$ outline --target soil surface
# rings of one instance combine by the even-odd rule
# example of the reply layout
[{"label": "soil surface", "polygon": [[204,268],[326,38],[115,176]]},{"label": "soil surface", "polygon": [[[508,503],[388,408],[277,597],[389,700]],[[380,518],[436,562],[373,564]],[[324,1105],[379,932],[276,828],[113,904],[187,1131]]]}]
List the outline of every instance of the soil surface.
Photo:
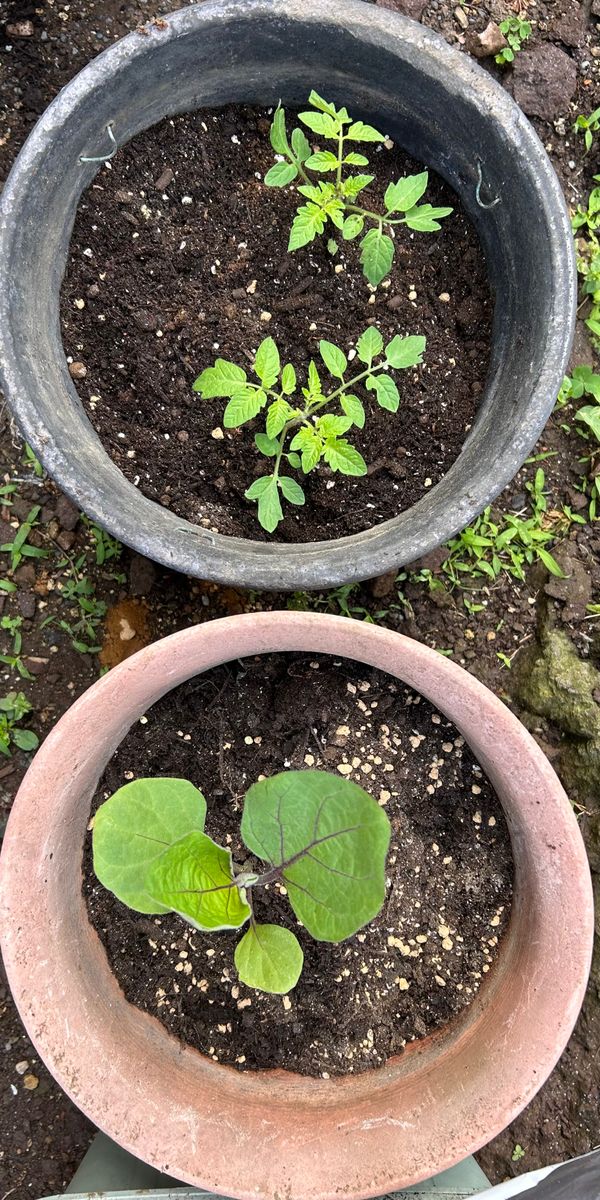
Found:
[{"label": "soil surface", "polygon": [[[63,340],[67,354],[87,375],[75,384],[93,423],[115,462],[145,495],[168,506],[180,516],[221,533],[264,539],[254,505],[243,496],[253,479],[271,469],[254,444],[254,432],[264,431],[264,414],[240,429],[222,430],[224,399],[202,400],[191,388],[196,377],[219,356],[249,369],[261,339],[273,336],[285,361],[294,363],[301,383],[323,337],[353,356],[357,339],[369,323],[377,325],[387,342],[396,334],[425,334],[427,345],[422,367],[394,373],[402,399],[396,415],[379,407],[372,393],[358,385],[367,413],[366,426],[347,435],[368,463],[368,476],[359,479],[334,473],[324,464],[301,480],[308,500],[303,508],[284,505],[285,518],[276,531],[278,541],[320,541],[362,531],[405,510],[444,475],[456,458],[474,418],[487,371],[491,333],[491,301],[480,244],[452,189],[432,175],[424,201],[455,208],[437,233],[419,234],[397,226],[395,260],[389,278],[375,291],[362,276],[359,241],[342,242],[335,257],[328,253],[326,235],[293,254],[287,252],[288,233],[301,196],[293,189],[266,188],[261,180],[275,160],[268,136],[273,112],[234,107],[202,110],[163,121],[129,143],[98,175],[79,205],[62,293]],[[389,181],[423,169],[391,144],[365,147],[375,181],[359,198],[366,207],[383,210],[383,193]],[[339,386],[322,367],[325,391]],[[358,359],[349,365],[348,379],[363,368]]]},{"label": "soil surface", "polygon": [[[22,618],[22,661],[33,678],[22,678],[16,666],[0,665],[1,692],[22,689],[34,706],[25,723],[43,739],[73,700],[97,679],[100,667],[111,667],[141,645],[185,626],[231,613],[293,606],[375,620],[448,654],[498,694],[526,724],[560,776],[572,800],[589,855],[600,910],[600,620],[587,607],[600,602],[600,535],[588,512],[590,488],[600,469],[600,457],[578,432],[573,402],[551,416],[534,452],[544,461],[527,463],[493,506],[492,518],[531,512],[527,488],[540,464],[545,471],[549,526],[568,504],[586,523],[557,526],[551,551],[563,566],[565,579],[550,577],[540,563],[526,569],[523,583],[503,571],[495,581],[463,576],[463,588],[452,586],[446,572],[447,546],[402,572],[324,594],[254,595],[175,575],[120,546],[111,560],[103,560],[92,531],[50,480],[35,475],[6,409],[0,408],[0,486],[9,482],[16,491],[0,505],[0,544],[11,540],[34,504],[42,507],[28,541],[48,557],[24,560],[13,570],[8,553],[0,552],[0,578],[15,584],[16,591],[0,595],[0,615]],[[572,128],[578,113],[590,114],[600,103],[600,14],[598,0],[523,0],[519,10],[533,22],[533,34],[512,67],[498,68],[491,54],[478,60],[516,98],[530,118],[557,171],[571,211],[587,197],[598,169],[598,133],[590,154]],[[89,60],[117,38],[158,15],[180,7],[183,0],[127,0],[0,0],[0,181],[4,178],[35,120],[60,89]],[[1,1073],[0,1106],[0,1197],[23,1200],[60,1193],[68,1183],[96,1131],[54,1082],[25,1033],[3,978],[0,984]],[[560,1063],[529,1106],[476,1157],[492,1183],[589,1151],[600,1142],[600,939],[582,1012]],[[487,0],[462,6],[446,0],[385,0],[386,5],[424,22],[462,52],[480,55],[479,39],[487,26],[515,13],[513,0]],[[91,645],[102,645],[101,655],[80,652],[81,630],[71,634],[83,615],[70,587],[73,563],[80,583],[100,605]],[[10,759],[0,759],[0,838],[16,791],[31,756],[16,749]],[[570,366],[600,365],[580,319]],[[0,629],[1,653],[8,653],[12,639]]]},{"label": "soil surface", "polygon": [[357,935],[337,945],[315,942],[296,921],[283,888],[273,887],[252,893],[256,918],[294,929],[304,951],[304,968],[297,986],[286,996],[272,996],[241,984],[233,960],[239,933],[201,935],[176,915],[149,918],[127,909],[94,878],[88,846],[84,888],[90,915],[127,999],[158,1017],[173,1034],[219,1061],[245,1069],[280,1067],[310,1075],[348,1074],[380,1065],[410,1042],[435,1030],[468,1005],[492,966],[510,911],[512,880],[510,843],[501,805],[457,729],[422,698],[384,674],[349,661],[299,655],[274,655],[224,666],[182,686],[155,705],[124,739],[101,780],[93,809],[130,778],[162,775],[190,779],[208,799],[206,833],[232,850],[234,862],[259,871],[262,864],[249,858],[239,833],[243,797],[251,782],[288,768],[328,770],[356,781],[384,806],[392,826],[386,897],[381,913]]}]

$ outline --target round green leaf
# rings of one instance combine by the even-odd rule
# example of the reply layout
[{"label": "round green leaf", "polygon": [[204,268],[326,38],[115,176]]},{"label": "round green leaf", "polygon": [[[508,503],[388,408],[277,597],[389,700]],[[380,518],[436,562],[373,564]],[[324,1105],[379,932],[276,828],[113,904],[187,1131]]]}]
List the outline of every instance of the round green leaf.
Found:
[{"label": "round green leaf", "polygon": [[215,843],[205,833],[195,832],[187,835],[172,845],[151,864],[147,876],[147,886],[150,893],[163,907],[162,911],[175,911],[199,930],[216,930],[240,927],[250,917],[250,908],[247,903],[244,890],[237,887],[234,880],[230,850]]},{"label": "round green leaf", "polygon": [[191,831],[203,831],[206,813],[206,802],[200,791],[187,781],[174,778],[136,779],[116,791],[96,812],[93,829],[93,863],[96,876],[117,898],[134,910],[146,913],[161,913],[169,910],[163,905],[154,901],[147,887],[147,876],[152,863],[173,843]]},{"label": "round green leaf", "polygon": [[383,349],[383,337],[379,330],[374,326],[369,326],[359,338],[357,342],[357,353],[360,360],[370,366],[374,358],[380,355]]},{"label": "round green leaf", "polygon": [[255,360],[254,369],[264,387],[269,389],[275,383],[278,378],[280,370],[280,356],[276,343],[272,337],[267,337],[262,342],[258,348]]},{"label": "round green leaf", "polygon": [[393,261],[394,253],[394,244],[391,238],[385,234],[377,227],[369,230],[361,242],[361,262],[366,278],[373,286],[377,286],[389,272]]},{"label": "round green leaf", "polygon": [[298,506],[304,505],[305,501],[305,495],[302,488],[293,478],[282,476],[278,480],[280,489],[287,500],[291,503]]},{"label": "round green leaf", "polygon": [[277,453],[279,449],[279,444],[277,440],[270,438],[264,433],[259,433],[255,435],[255,444],[261,453],[268,457],[274,457]]},{"label": "round green leaf", "polygon": [[262,925],[252,924],[236,947],[234,961],[241,981],[248,986],[270,993],[285,994],[294,988],[301,974],[303,963],[303,951],[296,937],[290,930],[271,924]]},{"label": "round green leaf", "polygon": [[265,175],[264,180],[265,185],[269,187],[284,187],[295,179],[298,174],[298,169],[294,164],[287,162],[276,162]]},{"label": "round green leaf", "polygon": [[326,442],[323,451],[323,456],[332,470],[351,476],[361,476],[366,474],[367,468],[365,460],[356,448],[342,438]]},{"label": "round green leaf", "polygon": [[347,359],[344,353],[336,346],[332,343],[326,340],[321,340],[319,344],[319,349],[321,357],[328,371],[335,377],[342,379],[347,367]]},{"label": "round green leaf", "polygon": [[281,387],[284,394],[288,395],[294,392],[296,385],[296,373],[293,365],[288,363],[284,366],[281,378]]},{"label": "round green leaf", "polygon": [[337,942],[350,936],[379,913],[385,896],[385,866],[390,838],[390,824],[387,816],[374,798],[353,782],[322,771],[287,771],[254,784],[246,794],[241,829],[243,840],[251,852],[279,869],[295,913],[316,940]]},{"label": "round green leaf", "polygon": [[340,403],[343,410],[346,415],[351,418],[353,424],[362,429],[365,423],[365,412],[364,407],[361,401],[357,396],[350,394],[346,394],[341,397]]},{"label": "round green leaf", "polygon": [[35,750],[39,744],[39,740],[36,734],[32,730],[14,728],[11,732],[11,737],[16,746],[23,751],[28,752]]},{"label": "round green leaf", "polygon": [[394,413],[398,410],[400,398],[397,386],[393,379],[389,375],[381,374],[382,375],[368,377],[366,381],[366,386],[368,390],[375,390],[378,402],[381,407]]}]

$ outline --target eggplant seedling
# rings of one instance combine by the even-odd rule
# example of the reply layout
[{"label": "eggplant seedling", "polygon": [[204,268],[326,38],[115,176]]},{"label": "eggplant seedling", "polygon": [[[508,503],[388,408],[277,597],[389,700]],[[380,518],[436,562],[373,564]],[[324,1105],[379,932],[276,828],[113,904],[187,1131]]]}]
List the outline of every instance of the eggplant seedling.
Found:
[{"label": "eggplant seedling", "polygon": [[[288,140],[285,111],[281,106],[276,110],[270,133],[271,145],[280,158],[266,174],[264,181],[268,187],[284,187],[301,178],[296,190],[308,201],[299,206],[291,228],[288,250],[295,251],[324,233],[327,223],[331,222],[347,242],[361,236],[361,263],[368,282],[376,287],[390,271],[394,256],[394,241],[384,228],[393,233],[396,226],[403,225],[414,231],[427,232],[440,230],[439,221],[454,210],[450,207],[435,207],[428,203],[418,204],[428,187],[428,171],[389,183],[384,195],[384,212],[379,212],[358,203],[358,197],[374,180],[373,174],[348,174],[348,167],[368,168],[369,159],[353,147],[365,143],[385,143],[386,137],[371,125],[351,119],[345,107],[339,109],[312,90],[308,102],[314,110],[298,113],[299,120],[320,140],[333,143],[334,149],[314,150],[302,129],[297,126]],[[314,181],[314,175],[330,175],[331,179]]]},{"label": "eggplant seedling", "polygon": [[295,934],[287,927],[255,921],[252,899],[257,889],[279,884],[285,887],[294,915],[315,940],[336,943],[348,938],[378,915],[385,897],[385,867],[390,839],[390,820],[374,798],[356,784],[323,771],[287,771],[253,784],[245,796],[240,837],[258,866],[234,865],[230,849],[217,844],[204,831],[207,806],[204,796],[189,781],[168,778],[138,779],[120,788],[96,812],[93,829],[93,859],[96,876],[118,899],[139,913],[160,914],[175,912],[199,931],[210,932],[248,928],[236,946],[234,960],[241,981],[253,988],[283,995],[297,984],[303,965],[303,951]]},{"label": "eggplant seedling", "polygon": [[266,431],[255,434],[255,445],[262,454],[274,460],[272,471],[254,480],[245,493],[245,498],[257,502],[259,524],[271,534],[283,518],[282,497],[294,505],[305,505],[305,494],[299,482],[281,471],[285,465],[308,475],[323,460],[333,471],[352,476],[367,474],[367,465],[361,454],[344,436],[353,425],[362,430],[366,419],[365,406],[353,390],[359,383],[374,393],[379,406],[395,414],[400,400],[398,388],[389,370],[413,368],[421,363],[426,344],[424,336],[395,336],[385,347],[383,338],[377,327],[371,326],[357,339],[356,352],[363,369],[347,380],[348,360],[343,351],[329,341],[321,340],[318,352],[335,386],[324,387],[316,362],[310,361],[305,385],[298,389],[296,369],[289,363],[282,367],[279,351],[273,338],[267,337],[258,348],[253,367],[258,383],[248,380],[246,371],[231,362],[219,358],[197,378],[193,386],[203,399],[228,398],[223,418],[225,428],[236,428],[250,421],[266,408]]}]

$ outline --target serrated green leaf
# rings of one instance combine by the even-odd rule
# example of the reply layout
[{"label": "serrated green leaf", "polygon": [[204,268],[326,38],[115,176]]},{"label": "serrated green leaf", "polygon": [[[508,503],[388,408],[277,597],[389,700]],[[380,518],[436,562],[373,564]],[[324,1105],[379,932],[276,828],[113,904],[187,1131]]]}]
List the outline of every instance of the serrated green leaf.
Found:
[{"label": "serrated green leaf", "polygon": [[267,402],[266,393],[260,389],[254,389],[246,388],[233,395],[226,407],[223,416],[223,424],[225,428],[236,428],[254,418]]},{"label": "serrated green leaf", "polygon": [[367,166],[370,160],[365,156],[357,152],[350,152],[343,159],[344,164],[355,166]]},{"label": "serrated green leaf", "polygon": [[377,396],[377,400],[380,406],[385,409],[392,412],[396,412],[399,406],[400,399],[398,389],[393,379],[389,375],[381,374],[380,375],[367,377],[366,386],[368,390],[374,390]]},{"label": "serrated green leaf", "polygon": [[267,434],[269,438],[276,438],[282,431],[287,421],[294,417],[295,411],[284,398],[277,398],[270,406],[267,413],[266,426]]},{"label": "serrated green leaf", "polygon": [[270,138],[271,144],[276,153],[283,154],[287,154],[289,149],[287,138],[285,116],[285,110],[279,105],[274,115],[270,131]]},{"label": "serrated green leaf", "polygon": [[309,104],[323,112],[335,116],[336,114],[336,108],[332,103],[325,100],[313,89],[310,93],[308,100]]},{"label": "serrated green leaf", "polygon": [[303,131],[298,127],[293,130],[291,139],[292,149],[298,160],[303,164],[311,153],[311,147]]},{"label": "serrated green leaf", "polygon": [[287,771],[254,784],[247,792],[241,826],[243,842],[254,855],[280,869],[293,910],[311,935],[318,940],[333,942],[345,940],[378,914],[385,898],[385,866],[390,838],[390,822],[375,799],[354,783],[320,771]]},{"label": "serrated green leaf", "polygon": [[439,219],[443,218],[451,214],[453,209],[449,207],[434,207],[429,204],[425,204],[414,208],[406,212],[404,222],[411,229],[422,232],[435,231],[440,229]]},{"label": "serrated green leaf", "polygon": [[307,169],[325,173],[336,170],[338,165],[338,160],[336,155],[329,151],[318,151],[310,155],[305,164]]},{"label": "serrated green leaf", "polygon": [[245,384],[247,377],[245,371],[233,363],[219,358],[215,362],[214,366],[206,368],[196,380],[193,385],[193,390],[201,393],[203,399],[227,397],[239,390],[241,384]]},{"label": "serrated green leaf", "polygon": [[366,474],[367,466],[362,456],[358,451],[343,438],[339,438],[325,443],[322,453],[323,457],[333,471],[337,471],[343,474],[353,476],[361,476]]},{"label": "serrated green leaf", "polygon": [[273,457],[278,453],[279,447],[279,442],[273,438],[271,438],[264,433],[259,433],[255,435],[255,443],[260,452],[267,457]]},{"label": "serrated green leaf", "polygon": [[322,194],[318,185],[308,184],[301,185],[298,185],[296,191],[314,202],[318,202],[321,198]]},{"label": "serrated green leaf", "polygon": [[322,394],[322,385],[318,370],[314,360],[311,360],[309,364],[308,373],[308,385],[311,396],[317,396]]},{"label": "serrated green leaf", "polygon": [[264,388],[270,388],[277,381],[280,371],[280,357],[278,349],[274,340],[272,337],[267,337],[262,342],[258,348],[255,360],[254,367],[255,372],[258,376]]},{"label": "serrated green leaf", "polygon": [[196,928],[205,931],[238,928],[250,917],[251,911],[243,891],[235,885],[230,850],[217,844],[203,832],[191,832],[172,845],[149,865],[146,884],[150,895],[167,911],[176,912]]},{"label": "serrated green leaf", "polygon": [[402,178],[395,183],[390,183],[386,190],[384,197],[385,208],[388,212],[405,211],[413,209],[427,188],[429,172],[425,171],[416,175]]},{"label": "serrated green leaf", "polygon": [[304,957],[302,949],[295,935],[288,929],[270,924],[252,924],[237,945],[234,955],[234,961],[240,980],[247,986],[273,994],[286,994],[294,988],[302,971]]},{"label": "serrated green leaf", "polygon": [[298,114],[299,119],[312,131],[326,138],[334,138],[337,136],[339,125],[334,117],[326,113],[318,113],[307,111]]},{"label": "serrated green leaf", "polygon": [[342,232],[344,239],[350,241],[357,237],[362,231],[364,227],[364,218],[357,214],[352,214],[344,220],[342,227]]},{"label": "serrated green leaf", "polygon": [[358,194],[372,183],[374,179],[373,175],[359,174],[361,175],[351,176],[345,180],[342,187],[343,195],[350,200],[354,200]]},{"label": "serrated green leaf", "polygon": [[295,179],[298,174],[298,169],[294,164],[287,162],[276,162],[269,170],[264,177],[264,184],[269,187],[284,187]]},{"label": "serrated green leaf", "polygon": [[285,476],[280,476],[278,481],[280,489],[287,500],[294,505],[301,506],[305,504],[305,495],[301,486],[292,478]]},{"label": "serrated green leaf", "polygon": [[374,326],[369,326],[358,339],[356,347],[359,359],[369,367],[374,359],[382,353],[383,347],[383,337],[379,330]]},{"label": "serrated green leaf", "polygon": [[331,413],[326,413],[322,416],[316,419],[316,427],[318,434],[323,438],[335,438],[344,434],[350,429],[353,423],[351,419],[347,415],[342,416]]},{"label": "serrated green leaf", "polygon": [[345,135],[348,140],[363,142],[385,142],[385,136],[372,126],[364,123],[358,120],[351,125]]},{"label": "serrated green leaf", "polygon": [[371,285],[376,286],[388,275],[393,261],[394,253],[394,244],[391,238],[378,228],[371,228],[361,242],[361,263],[365,275]]},{"label": "serrated green leaf", "polygon": [[337,254],[339,249],[337,241],[333,238],[329,238],[327,242],[327,249],[329,254],[333,256]]},{"label": "serrated green leaf", "polygon": [[191,831],[203,832],[206,813],[206,802],[202,794],[187,780],[168,778],[136,779],[124,785],[99,807],[94,819],[93,834],[93,863],[96,876],[117,898],[134,910],[146,913],[167,912],[169,908],[155,902],[147,888],[147,874],[152,862],[175,842]]},{"label": "serrated green leaf", "polygon": [[273,477],[270,486],[264,490],[258,499],[258,520],[262,527],[269,533],[273,532],[283,518],[283,514],[277,484]]},{"label": "serrated green leaf", "polygon": [[288,251],[293,251],[311,242],[317,234],[321,234],[324,230],[326,218],[325,214],[314,204],[302,205],[298,210],[291,227],[288,247]]},{"label": "serrated green leaf", "polygon": [[364,407],[360,399],[356,396],[352,394],[346,393],[341,397],[340,402],[342,408],[345,414],[351,419],[353,424],[359,428],[363,429],[365,422],[365,412]]},{"label": "serrated green leaf", "polygon": [[256,500],[273,484],[273,475],[270,475],[257,478],[244,493],[245,497],[250,500]]},{"label": "serrated green leaf", "polygon": [[281,378],[281,387],[283,392],[288,395],[292,394],[294,392],[296,385],[296,373],[293,365],[288,363],[284,366]]},{"label": "serrated green leaf", "polygon": [[298,450],[301,452],[301,462],[303,473],[308,474],[317,465],[322,455],[323,445],[322,441],[315,429],[311,426],[303,426],[294,437],[291,443],[291,448],[293,451]]},{"label": "serrated green leaf", "polygon": [[348,365],[346,356],[335,344],[322,339],[319,344],[319,351],[322,359],[326,367],[330,374],[337,378],[342,379]]},{"label": "serrated green leaf", "polygon": [[387,345],[385,351],[386,360],[393,368],[404,369],[409,368],[420,364],[426,347],[426,337],[419,335],[414,335],[403,337],[396,335]]}]

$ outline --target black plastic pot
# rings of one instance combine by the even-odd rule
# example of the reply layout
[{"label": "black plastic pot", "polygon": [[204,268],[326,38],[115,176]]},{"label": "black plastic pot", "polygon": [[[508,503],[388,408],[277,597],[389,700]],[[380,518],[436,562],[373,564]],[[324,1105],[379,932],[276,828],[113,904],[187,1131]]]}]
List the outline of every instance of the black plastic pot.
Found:
[{"label": "black plastic pot", "polygon": [[[0,207],[0,353],[6,397],[27,439],[64,492],[108,531],[150,558],[191,575],[254,588],[310,589],[371,577],[411,561],[439,545],[472,520],[512,478],[534,444],[552,408],[567,363],[574,320],[576,281],[570,226],[560,188],[548,158],[526,119],[500,86],[469,59],[419,24],[357,0],[213,0],[178,12],[117,43],[87,66],[59,95],[35,127],[12,170]],[[485,252],[496,299],[491,370],[477,419],[459,458],[439,484],[408,511],[368,531],[335,541],[304,544],[263,543],[211,534],[143,497],[110,460],[85,414],[68,373],[59,327],[59,290],[78,199],[99,168],[81,158],[107,153],[109,122],[119,146],[168,114],[227,102],[304,103],[311,86],[385,129],[406,149],[452,184],[475,224]]]}]

